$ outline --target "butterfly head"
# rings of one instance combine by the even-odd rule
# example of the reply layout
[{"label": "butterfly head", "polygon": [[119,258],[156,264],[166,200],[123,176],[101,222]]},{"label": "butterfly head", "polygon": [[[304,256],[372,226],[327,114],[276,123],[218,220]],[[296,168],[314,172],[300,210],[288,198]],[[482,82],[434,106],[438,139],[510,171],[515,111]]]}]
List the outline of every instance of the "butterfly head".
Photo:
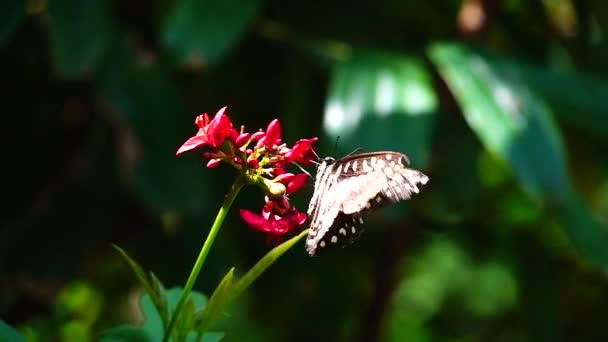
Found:
[{"label": "butterfly head", "polygon": [[335,163],[336,161],[336,159],[332,157],[326,157],[322,159],[322,162],[327,165],[330,165]]}]

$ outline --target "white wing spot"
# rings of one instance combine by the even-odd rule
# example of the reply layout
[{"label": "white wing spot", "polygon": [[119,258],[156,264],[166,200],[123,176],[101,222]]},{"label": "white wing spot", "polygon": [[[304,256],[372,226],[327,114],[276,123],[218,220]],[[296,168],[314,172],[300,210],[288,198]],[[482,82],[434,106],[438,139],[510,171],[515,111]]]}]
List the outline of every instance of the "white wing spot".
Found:
[{"label": "white wing spot", "polygon": [[370,162],[371,166],[374,167],[375,167],[377,160],[377,158],[375,157],[371,157]]},{"label": "white wing spot", "polygon": [[382,198],[379,196],[376,197],[376,202],[378,202],[378,203],[382,201]]},{"label": "white wing spot", "polygon": [[[362,223],[363,225],[364,221],[363,217],[359,217],[358,220],[361,225]],[[353,232],[354,234],[355,227],[351,227],[353,228]]]},{"label": "white wing spot", "polygon": [[321,241],[319,245],[321,247],[325,247],[326,245],[325,241]]},{"label": "white wing spot", "polygon": [[353,225],[353,227],[351,227],[351,231],[354,235],[356,233],[356,229]]},{"label": "white wing spot", "polygon": [[395,161],[391,161],[389,165],[390,165],[390,167],[394,168],[396,164]]},{"label": "white wing spot", "polygon": [[347,162],[344,166],[344,172],[348,172],[348,169],[350,165],[350,162]]},{"label": "white wing spot", "polygon": [[371,205],[368,201],[365,206],[365,208],[369,209],[371,206]]},{"label": "white wing spot", "polygon": [[392,154],[388,153],[390,154],[386,154],[385,158],[387,159],[385,160],[391,160],[392,156]]},{"label": "white wing spot", "polygon": [[383,168],[384,168],[385,164],[385,161],[381,159],[378,159],[375,165],[375,169],[379,171]]},{"label": "white wing spot", "polygon": [[357,160],[355,160],[353,161],[352,170],[355,171],[356,171],[357,167]]},{"label": "white wing spot", "polygon": [[363,168],[364,171],[367,172],[372,171],[372,168],[368,165],[367,160],[364,160],[362,164]]},{"label": "white wing spot", "polygon": [[346,236],[347,232],[346,234],[346,230],[345,228],[341,228],[339,231],[339,233]]},{"label": "white wing spot", "polygon": [[337,235],[336,237],[335,235],[331,237],[331,243],[337,243],[338,240]]}]

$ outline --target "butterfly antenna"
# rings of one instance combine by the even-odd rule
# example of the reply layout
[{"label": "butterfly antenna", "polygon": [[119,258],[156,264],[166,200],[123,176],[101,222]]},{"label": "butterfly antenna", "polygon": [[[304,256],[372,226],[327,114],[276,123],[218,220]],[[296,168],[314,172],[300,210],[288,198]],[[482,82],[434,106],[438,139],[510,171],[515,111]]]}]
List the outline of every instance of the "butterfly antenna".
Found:
[{"label": "butterfly antenna", "polygon": [[359,147],[357,147],[357,148],[348,154],[346,155],[348,156],[352,155],[356,153],[364,150],[363,148]]},{"label": "butterfly antenna", "polygon": [[336,153],[340,136],[337,136],[335,141],[333,149],[331,154],[332,156]]},{"label": "butterfly antenna", "polygon": [[[306,170],[298,163],[294,162],[292,163],[295,164],[303,173],[307,174],[310,178],[314,180],[315,178]],[[316,164],[316,162],[312,161],[312,162]]]},{"label": "butterfly antenna", "polygon": [[[314,149],[312,147],[308,150],[312,151],[312,152],[317,159],[317,160],[321,160],[321,159]],[[312,162],[318,165],[319,165],[319,163],[309,159]]]}]

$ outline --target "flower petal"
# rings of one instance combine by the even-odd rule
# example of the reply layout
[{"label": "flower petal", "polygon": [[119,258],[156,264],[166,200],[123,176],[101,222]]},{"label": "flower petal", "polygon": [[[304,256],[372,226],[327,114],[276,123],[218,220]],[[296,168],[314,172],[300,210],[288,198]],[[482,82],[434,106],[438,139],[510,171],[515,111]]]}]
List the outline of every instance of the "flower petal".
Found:
[{"label": "flower petal", "polygon": [[251,136],[251,134],[249,133],[243,133],[239,135],[238,136],[235,140],[235,146],[238,148],[242,147],[246,143],[248,142]]},{"label": "flower petal", "polygon": [[213,168],[214,168],[222,161],[219,159],[210,159],[207,164],[206,167],[210,169]]},{"label": "flower petal", "polygon": [[239,135],[239,133],[233,128],[232,127],[229,131],[227,138],[236,146],[237,145],[236,142]]},{"label": "flower petal", "polygon": [[314,156],[312,144],[319,138],[316,137],[308,139],[301,139],[296,142],[291,150],[287,151],[284,156],[287,160],[291,162],[296,162],[305,165],[310,164]]},{"label": "flower petal", "polygon": [[287,184],[287,191],[286,189],[287,194],[290,194],[295,192],[299,190],[305,185],[308,178],[307,174],[302,173],[297,175]]},{"label": "flower petal", "polygon": [[192,137],[189,139],[177,150],[176,155],[178,155],[182,153],[210,143],[207,136],[205,135],[199,135]]},{"label": "flower petal", "polygon": [[217,113],[214,118],[209,124],[207,131],[207,135],[210,136],[211,146],[215,148],[219,148],[225,139],[228,135],[231,128],[232,128],[232,124],[230,120],[227,115],[224,115],[224,111],[225,111],[227,107],[222,107]]},{"label": "flower petal", "polygon": [[294,174],[290,173],[282,173],[275,177],[274,180],[275,182],[279,182],[285,184],[287,184],[292,181],[292,180],[295,176]]},{"label": "flower petal", "polygon": [[257,131],[251,135],[251,140],[255,142],[256,141],[257,141],[263,137],[264,137],[266,133],[262,131]]},{"label": "flower petal", "polygon": [[273,119],[269,124],[266,131],[266,135],[265,139],[264,144],[267,148],[271,148],[276,144],[278,139],[280,138],[281,132],[281,128],[280,123],[278,119]]},{"label": "flower petal", "polygon": [[249,227],[255,230],[266,232],[270,231],[271,227],[269,221],[264,218],[264,217],[249,210],[241,209],[240,212],[241,217]]}]

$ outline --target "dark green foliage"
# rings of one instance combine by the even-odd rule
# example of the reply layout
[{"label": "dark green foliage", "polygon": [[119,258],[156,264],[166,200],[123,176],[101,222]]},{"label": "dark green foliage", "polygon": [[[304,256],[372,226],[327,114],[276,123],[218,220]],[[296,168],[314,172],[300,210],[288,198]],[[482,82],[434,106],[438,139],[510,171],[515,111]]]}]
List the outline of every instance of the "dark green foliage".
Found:
[{"label": "dark green foliage", "polygon": [[[2,75],[4,196],[0,239],[0,340],[51,340],[158,341],[221,202],[234,179],[234,171],[223,165],[208,171],[198,150],[176,158],[176,149],[196,131],[194,116],[226,106],[231,120],[252,132],[279,117],[287,143],[303,137],[319,136],[318,154],[339,157],[356,150],[394,149],[410,156],[414,167],[431,176],[420,196],[371,216],[362,240],[349,248],[318,258],[309,258],[301,245],[287,252],[224,311],[235,289],[252,279],[239,277],[269,251],[264,235],[248,229],[238,216],[238,208],[256,208],[264,204],[259,188],[246,188],[234,203],[177,326],[190,327],[186,340],[196,340],[196,331],[205,331],[201,341],[600,341],[606,338],[604,317],[608,317],[608,158],[608,5],[601,1],[564,0],[546,1],[284,1],[217,0],[126,1],[16,0],[0,4],[0,70]],[[125,262],[111,246],[114,242],[141,263]],[[290,200],[301,209],[308,205],[306,189]],[[480,8],[484,16],[478,29],[474,16]],[[140,299],[142,286],[150,294]]]}]

